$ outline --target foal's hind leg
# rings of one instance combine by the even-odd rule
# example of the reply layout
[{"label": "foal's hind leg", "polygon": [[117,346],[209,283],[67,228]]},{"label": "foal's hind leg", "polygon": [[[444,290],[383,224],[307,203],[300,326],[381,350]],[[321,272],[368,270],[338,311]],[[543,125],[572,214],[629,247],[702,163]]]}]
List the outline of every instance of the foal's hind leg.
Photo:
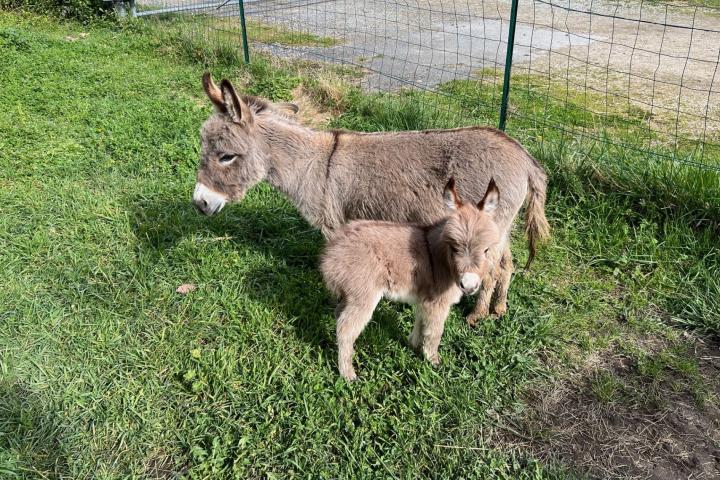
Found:
[{"label": "foal's hind leg", "polygon": [[341,303],[336,310],[337,321],[336,332],[338,347],[338,366],[340,374],[348,381],[354,381],[357,377],[352,364],[352,359],[354,351],[354,343],[371,318],[374,310],[382,295],[378,295],[374,298],[369,300],[361,300],[345,298]]},{"label": "foal's hind leg", "polygon": [[500,261],[499,275],[498,275],[492,307],[494,313],[498,316],[503,316],[507,310],[507,296],[512,274],[514,270],[512,255],[509,245],[506,245],[503,255]]}]

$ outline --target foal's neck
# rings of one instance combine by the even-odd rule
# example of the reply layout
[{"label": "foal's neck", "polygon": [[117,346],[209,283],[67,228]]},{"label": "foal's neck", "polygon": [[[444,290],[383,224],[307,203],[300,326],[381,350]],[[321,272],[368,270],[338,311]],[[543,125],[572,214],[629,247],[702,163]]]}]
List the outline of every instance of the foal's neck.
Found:
[{"label": "foal's neck", "polygon": [[447,219],[445,218],[429,226],[421,227],[424,231],[429,259],[433,272],[433,280],[438,287],[442,287],[448,280],[451,276],[451,267],[448,262],[447,246],[443,238],[443,232]]}]

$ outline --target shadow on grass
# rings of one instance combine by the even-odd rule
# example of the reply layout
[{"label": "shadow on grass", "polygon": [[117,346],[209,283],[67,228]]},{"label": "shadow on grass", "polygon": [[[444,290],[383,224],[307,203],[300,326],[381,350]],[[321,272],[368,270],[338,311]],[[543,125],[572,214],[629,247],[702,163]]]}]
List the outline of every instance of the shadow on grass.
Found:
[{"label": "shadow on grass", "polygon": [[[138,241],[138,256],[146,262],[158,263],[188,238],[226,240],[234,251],[264,261],[250,261],[244,275],[246,283],[245,293],[272,310],[280,311],[303,341],[321,348],[332,357],[336,354],[333,315],[336,302],[325,288],[317,267],[324,240],[319,231],[308,224],[284,201],[273,198],[268,206],[262,205],[251,199],[227,207],[223,212],[211,217],[200,215],[189,202],[178,199],[163,198],[159,199],[135,199],[129,207],[132,228]],[[401,330],[396,309],[381,306],[376,311],[364,337],[383,344],[400,342],[404,347],[407,333]],[[188,263],[195,260],[191,257],[175,256],[173,261],[184,257]]]},{"label": "shadow on grass", "polygon": [[36,394],[17,382],[2,380],[0,384],[0,478],[24,478],[25,473],[32,472],[43,478],[64,477],[68,469],[67,460],[59,440],[60,427],[57,413],[42,403]]}]

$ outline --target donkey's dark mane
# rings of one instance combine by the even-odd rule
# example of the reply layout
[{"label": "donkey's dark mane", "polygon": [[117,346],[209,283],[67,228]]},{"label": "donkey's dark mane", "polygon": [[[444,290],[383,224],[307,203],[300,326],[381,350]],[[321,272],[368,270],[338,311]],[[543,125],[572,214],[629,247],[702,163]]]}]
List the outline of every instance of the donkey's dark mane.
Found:
[{"label": "donkey's dark mane", "polygon": [[242,95],[242,100],[251,107],[254,113],[261,113],[267,110],[271,110],[272,108],[270,102],[262,98],[251,95]]}]

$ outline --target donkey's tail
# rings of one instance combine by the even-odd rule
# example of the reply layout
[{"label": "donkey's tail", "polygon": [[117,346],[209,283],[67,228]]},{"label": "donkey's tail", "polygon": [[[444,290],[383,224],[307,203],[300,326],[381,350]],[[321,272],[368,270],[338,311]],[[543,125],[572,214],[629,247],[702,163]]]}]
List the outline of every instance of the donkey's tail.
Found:
[{"label": "donkey's tail", "polygon": [[550,232],[550,228],[545,215],[545,209],[547,178],[545,173],[541,166],[535,161],[536,168],[531,171],[528,178],[528,187],[527,202],[525,210],[525,229],[529,244],[529,256],[525,267],[527,271],[535,257],[538,244],[549,237]]}]

